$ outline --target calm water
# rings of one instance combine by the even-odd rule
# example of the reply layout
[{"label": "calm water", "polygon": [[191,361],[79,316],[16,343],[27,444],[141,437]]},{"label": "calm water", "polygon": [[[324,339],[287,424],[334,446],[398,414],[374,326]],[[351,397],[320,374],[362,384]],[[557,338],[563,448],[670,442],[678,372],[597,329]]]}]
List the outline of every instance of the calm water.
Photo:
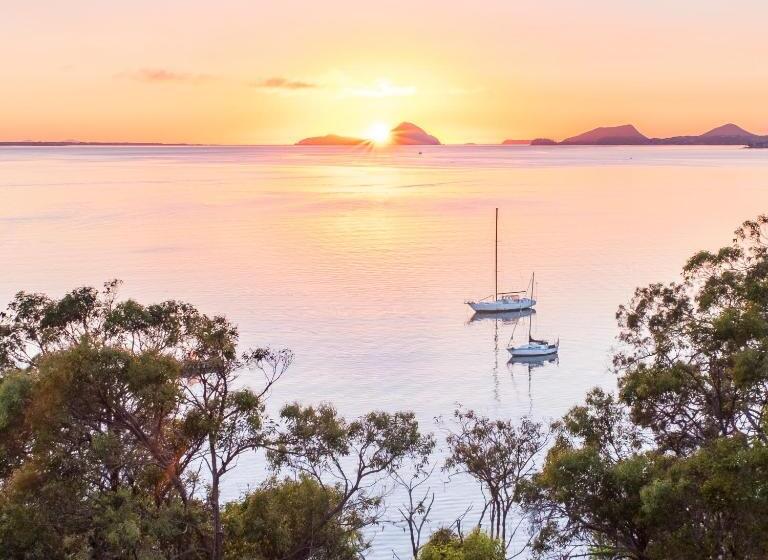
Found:
[{"label": "calm water", "polygon": [[[693,147],[464,147],[408,148],[378,154],[320,148],[0,148],[0,302],[5,303],[20,289],[59,295],[78,285],[98,285],[114,276],[124,280],[123,295],[149,302],[167,298],[187,299],[209,313],[223,313],[240,325],[243,344],[288,347],[296,352],[296,362],[275,392],[271,403],[331,401],[349,417],[373,409],[413,409],[429,429],[459,403],[491,415],[559,417],[593,386],[614,386],[608,366],[616,332],[614,313],[639,284],[676,279],[684,260],[695,250],[725,245],[740,222],[768,209],[768,151]],[[493,289],[493,208],[500,207],[500,284],[503,289],[524,288],[532,271],[537,273],[536,333],[561,338],[560,361],[529,372],[527,366],[507,364],[505,346],[516,325],[490,320],[470,322],[472,313],[462,301],[488,295]],[[481,506],[475,487],[459,478],[445,487],[439,474],[433,486],[438,495],[434,524],[449,522],[471,503]],[[372,558],[389,558],[406,543],[400,530],[390,527],[376,533]],[[227,482],[231,498],[259,480],[259,461],[248,459]]]}]

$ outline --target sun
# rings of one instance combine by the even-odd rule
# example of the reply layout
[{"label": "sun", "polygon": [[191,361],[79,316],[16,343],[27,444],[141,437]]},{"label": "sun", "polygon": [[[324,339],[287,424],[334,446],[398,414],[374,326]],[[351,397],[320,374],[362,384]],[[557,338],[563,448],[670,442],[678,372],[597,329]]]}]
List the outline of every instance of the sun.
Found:
[{"label": "sun", "polygon": [[389,143],[391,136],[391,129],[387,124],[380,122],[376,122],[369,127],[365,135],[366,138],[376,144],[384,144]]}]

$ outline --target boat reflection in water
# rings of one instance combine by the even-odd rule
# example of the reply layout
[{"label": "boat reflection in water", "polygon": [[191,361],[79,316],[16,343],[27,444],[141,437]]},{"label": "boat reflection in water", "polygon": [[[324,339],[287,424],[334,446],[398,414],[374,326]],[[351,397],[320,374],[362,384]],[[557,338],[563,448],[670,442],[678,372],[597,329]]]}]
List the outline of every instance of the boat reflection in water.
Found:
[{"label": "boat reflection in water", "polygon": [[513,356],[507,363],[507,367],[514,381],[516,370],[518,367],[527,373],[527,388],[529,403],[529,415],[533,410],[532,374],[535,369],[541,368],[549,364],[559,365],[559,354],[551,355],[525,356]]},{"label": "boat reflection in water", "polygon": [[507,362],[509,366],[516,364],[523,364],[527,365],[529,370],[541,367],[549,363],[555,362],[559,364],[559,357],[556,353],[552,355],[540,356],[514,356]]}]

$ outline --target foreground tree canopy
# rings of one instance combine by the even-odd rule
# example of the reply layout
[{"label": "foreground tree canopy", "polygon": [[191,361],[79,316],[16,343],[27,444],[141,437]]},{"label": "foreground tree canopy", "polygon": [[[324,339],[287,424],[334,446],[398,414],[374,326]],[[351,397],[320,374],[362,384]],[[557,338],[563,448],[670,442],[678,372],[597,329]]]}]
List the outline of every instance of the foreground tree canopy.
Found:
[{"label": "foreground tree canopy", "polygon": [[615,397],[594,389],[583,406],[576,407],[559,423],[557,441],[548,454],[543,471],[536,475],[528,497],[539,531],[536,549],[541,555],[566,556],[588,553],[597,557],[649,559],[662,558],[765,558],[768,554],[768,452],[766,434],[768,383],[768,248],[765,236],[766,216],[742,225],[732,245],[715,252],[702,252],[693,256],[684,268],[683,282],[668,285],[656,284],[637,290],[631,304],[618,310],[622,348],[613,359],[619,376],[619,394]]},{"label": "foreground tree canopy", "polygon": [[[359,530],[379,519],[381,500],[376,482],[396,470],[404,460],[419,460],[432,449],[431,436],[422,436],[412,413],[374,413],[348,423],[328,404],[316,409],[293,405],[285,407],[279,425],[266,417],[264,402],[272,385],[285,373],[293,358],[291,352],[258,349],[237,354],[238,330],[222,317],[208,317],[187,304],[171,301],[149,306],[116,299],[117,282],[110,282],[101,292],[91,288],[78,289],[57,300],[38,294],[19,293],[0,317],[0,541],[5,558],[224,558],[351,558],[366,548]],[[268,454],[274,477],[253,482],[258,489],[223,509],[220,496],[221,481],[245,452]],[[282,471],[294,478],[273,478]]]}]

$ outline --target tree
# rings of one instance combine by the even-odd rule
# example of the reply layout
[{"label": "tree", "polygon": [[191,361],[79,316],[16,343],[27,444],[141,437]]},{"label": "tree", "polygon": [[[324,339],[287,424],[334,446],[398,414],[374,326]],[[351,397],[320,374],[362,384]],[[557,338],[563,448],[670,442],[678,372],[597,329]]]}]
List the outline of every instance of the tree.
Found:
[{"label": "tree", "polygon": [[448,529],[440,530],[434,533],[428,542],[423,548],[418,556],[418,560],[505,560],[505,550],[502,541],[493,538],[477,528],[463,539]]},{"label": "tree", "polygon": [[[422,460],[434,446],[431,436],[421,436],[414,414],[374,412],[348,423],[330,407],[309,408],[293,405],[283,408],[280,427],[266,416],[265,403],[271,388],[292,364],[292,352],[265,348],[238,352],[238,329],[223,317],[204,315],[189,304],[173,301],[145,306],[132,300],[117,301],[117,281],[107,283],[102,291],[81,287],[58,299],[20,292],[0,316],[0,543],[19,558],[223,558],[226,543],[220,491],[222,481],[243,453],[267,450],[271,468],[305,476],[298,486],[268,482],[249,503],[272,503],[274,519],[294,520],[278,507],[278,500],[301,496],[316,499],[309,531],[296,537],[285,557],[300,559],[316,552],[316,536],[325,534],[326,548],[338,552],[359,550],[358,528],[377,521],[384,482],[407,460]],[[250,530],[239,541],[260,550],[273,546],[268,540],[256,543]],[[255,517],[247,506],[239,512],[231,508],[229,520]],[[261,389],[247,376],[257,372]]]},{"label": "tree", "polygon": [[[329,405],[303,407],[297,403],[282,408],[281,415],[285,428],[268,454],[274,469],[285,469],[313,479],[322,489],[338,491],[337,504],[314,522],[313,531],[321,530],[328,522],[346,510],[355,511],[361,527],[378,523],[385,489],[384,484],[407,460],[422,465],[434,448],[434,441],[431,435],[421,435],[414,413],[371,412],[353,421],[346,421]],[[284,557],[291,560],[303,558],[304,549],[311,544],[308,538],[291,554]]]},{"label": "tree", "polygon": [[[743,437],[720,437],[687,457],[678,457],[650,448],[619,447],[618,455],[611,445],[603,446],[599,440],[585,437],[584,423],[565,421],[540,473],[535,476],[527,498],[537,534],[533,549],[536,556],[566,558],[588,555],[598,558],[621,558],[645,560],[717,558],[726,559],[756,559],[765,557],[768,546],[765,529],[768,525],[768,449],[761,445],[750,446]],[[565,418],[589,415],[591,427],[601,424],[610,430],[610,423],[603,425],[604,413],[592,400],[586,407],[578,407]],[[603,404],[619,405],[604,395]]]},{"label": "tree", "polygon": [[593,551],[595,557],[645,559],[649,540],[649,523],[653,521],[643,511],[641,492],[653,479],[658,466],[655,461],[664,459],[652,454],[639,453],[643,439],[630,420],[624,407],[611,396],[595,388],[587,397],[585,405],[573,408],[556,426],[555,444],[549,450],[542,470],[534,476],[524,495],[524,502],[537,534],[532,546],[536,555],[568,558],[572,554],[583,557],[585,549]]},{"label": "tree", "polygon": [[[102,293],[92,288],[78,288],[57,301],[43,295],[20,292],[0,317],[0,363],[3,367],[0,388],[0,473],[11,482],[21,473],[32,470],[53,485],[55,479],[73,483],[55,489],[71,491],[70,500],[90,505],[103,502],[104,494],[120,495],[125,489],[148,494],[157,507],[170,507],[179,501],[186,519],[197,518],[201,488],[198,466],[207,466],[206,506],[212,531],[199,521],[181,531],[195,536],[213,560],[221,558],[223,529],[220,517],[219,483],[240,454],[258,447],[264,440],[263,403],[270,387],[291,364],[291,352],[260,349],[237,355],[237,329],[223,317],[208,317],[188,304],[172,301],[146,306],[131,300],[116,302],[117,281],[107,283]],[[235,385],[236,375],[257,368],[265,378],[265,387],[257,393]],[[92,529],[85,524],[76,531],[87,532]]]},{"label": "tree", "polygon": [[653,521],[653,538],[648,548],[649,558],[673,558],[688,560],[703,558],[752,559],[765,558],[768,553],[768,449],[761,444],[751,445],[742,437],[720,437],[685,459],[669,460],[667,468],[643,489],[641,495],[644,514]]},{"label": "tree", "polygon": [[513,507],[521,503],[523,486],[534,474],[536,467],[535,460],[546,447],[549,437],[542,425],[525,417],[517,425],[510,420],[494,420],[477,414],[471,410],[465,411],[458,409],[453,416],[459,428],[447,436],[449,456],[445,464],[446,469],[470,475],[480,483],[486,502],[478,527],[482,524],[485,513],[490,509],[490,538],[501,540],[506,551],[515,532],[508,533],[509,514]]},{"label": "tree", "polygon": [[226,558],[249,558],[255,560],[279,559],[288,557],[317,560],[356,560],[365,549],[365,543],[360,531],[364,524],[365,512],[358,512],[351,508],[343,508],[339,514],[331,517],[323,525],[318,522],[328,517],[328,513],[336,508],[343,496],[338,488],[331,486],[323,486],[315,480],[301,475],[298,479],[270,480],[240,500],[228,503],[225,507],[223,516],[227,534],[226,547]]},{"label": "tree", "polygon": [[633,419],[638,425],[649,428],[662,448],[683,455],[718,437],[742,434],[766,444],[766,405],[768,401],[768,301],[768,254],[763,230],[768,223],[768,216],[762,216],[738,228],[733,244],[716,252],[702,251],[693,256],[684,267],[683,283],[656,284],[637,290],[629,306],[620,308],[617,315],[621,329],[620,338],[624,348],[613,358],[618,371],[621,400],[630,407]]},{"label": "tree", "polygon": [[421,487],[429,481],[434,469],[426,470],[426,464],[418,464],[408,476],[398,471],[392,472],[392,478],[397,486],[406,492],[407,501],[396,508],[400,519],[392,523],[397,526],[401,525],[408,534],[412,558],[416,560],[422,547],[422,539],[425,527],[429,521],[435,499],[435,493],[428,486],[421,495]]},{"label": "tree", "polygon": [[621,347],[614,359],[619,385],[618,399],[594,389],[584,406],[575,407],[559,425],[555,445],[549,450],[542,472],[534,477],[525,501],[533,513],[538,534],[534,549],[540,555],[649,559],[678,558],[759,559],[768,555],[765,528],[768,524],[768,486],[766,420],[768,393],[768,250],[765,233],[768,217],[762,216],[739,227],[732,245],[716,252],[700,251],[685,264],[682,283],[656,284],[637,290],[629,305],[618,310]]},{"label": "tree", "polygon": [[[203,436],[205,442],[199,456],[206,468],[210,481],[209,500],[214,531],[212,547],[212,558],[217,559],[223,557],[224,529],[221,519],[220,487],[222,478],[234,467],[239,456],[246,452],[267,446],[269,434],[264,425],[264,399],[275,382],[279,380],[292,361],[293,354],[286,350],[276,352],[268,349],[258,349],[245,354],[241,359],[234,358],[234,350],[229,347],[231,336],[222,336],[223,329],[212,331],[206,345],[195,352],[194,360],[185,361],[182,371],[188,381],[183,386],[184,392],[182,400],[186,413],[184,422],[199,436]],[[237,372],[245,367],[255,368],[263,374],[264,386],[257,394],[247,388],[236,389]]]}]

